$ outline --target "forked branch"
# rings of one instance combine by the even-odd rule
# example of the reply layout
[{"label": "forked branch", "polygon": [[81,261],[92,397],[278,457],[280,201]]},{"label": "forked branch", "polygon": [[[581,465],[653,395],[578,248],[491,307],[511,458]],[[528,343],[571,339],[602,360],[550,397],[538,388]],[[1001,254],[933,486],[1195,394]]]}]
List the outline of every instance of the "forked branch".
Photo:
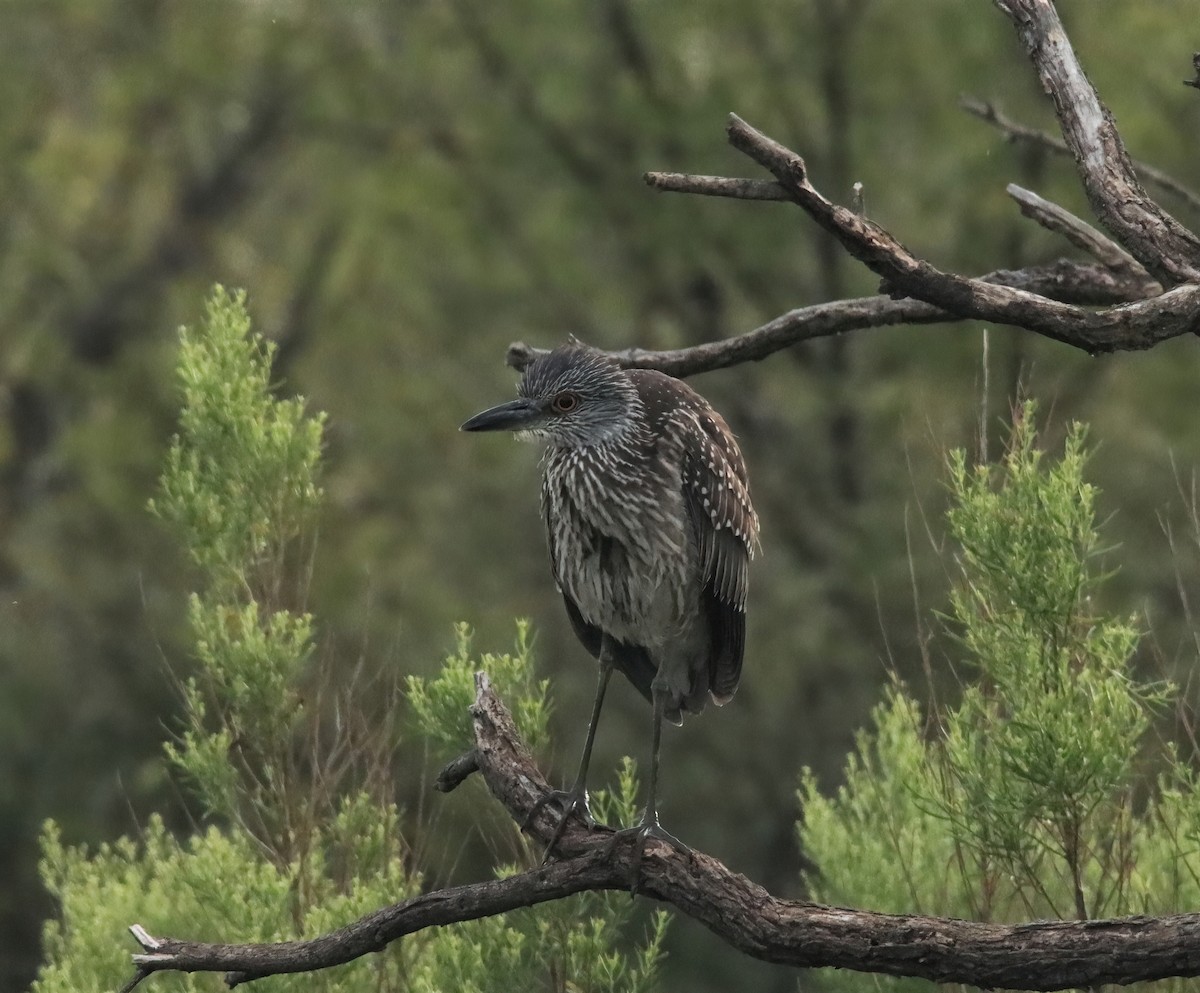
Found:
[{"label": "forked branch", "polygon": [[914,297],[957,316],[1018,326],[1093,352],[1146,348],[1163,340],[1200,329],[1200,283],[1184,284],[1151,299],[1095,311],[1025,290],[946,272],[915,256],[885,229],[847,208],[831,203],[811,184],[803,157],[732,115],[727,129],[730,143],[773,174],[790,199],[839,240],[848,252],[884,279],[889,295]]},{"label": "forked branch", "polygon": [[1075,160],[1090,204],[1101,224],[1166,287],[1200,279],[1200,239],[1150,198],[1140,184],[1110,111],[1100,100],[1078,61],[1052,0],[994,0],[1012,22],[1054,107],[1064,139]]},{"label": "forked branch", "polygon": [[[893,235],[855,210],[833,204],[812,185],[802,156],[732,115],[727,130],[730,143],[772,174],[775,180],[650,171],[644,179],[658,190],[712,196],[793,202],[840,241],[846,251],[882,278],[881,289],[891,297],[840,301],[794,310],[753,331],[729,340],[666,352],[635,350],[613,353],[622,363],[684,375],[758,359],[797,342],[856,329],[902,323],[923,324],[971,319],[1000,323],[1027,329],[1093,353],[1150,348],[1164,340],[1200,330],[1200,240],[1144,193],[1111,115],[1082,71],[1051,0],[995,0],[997,6],[1012,20],[1056,109],[1065,141],[1018,127],[988,106],[969,101],[966,108],[1025,140],[1035,140],[1075,156],[1090,203],[1109,236],[1054,204],[1012,185],[1009,191],[1026,215],[1064,236],[1098,260],[1099,266],[1066,261],[972,278],[941,270],[916,256]],[[509,363],[522,369],[538,352],[519,342],[509,349]],[[1185,197],[1195,196],[1175,184],[1171,188]]]},{"label": "forked branch", "polygon": [[[703,853],[685,854],[654,840],[647,845],[638,892],[700,922],[731,947],[768,962],[797,967],[831,967],[979,986],[1044,990],[1200,975],[1200,914],[1087,921],[1047,921],[1013,925],[989,924],[914,915],[890,915],[780,899]],[[130,929],[142,950],[133,956],[135,973],[126,989],[160,971],[223,972],[230,986],[271,975],[317,970],[349,962],[422,929],[494,915],[587,891],[626,889],[632,877],[632,844],[609,845],[612,831],[575,820],[561,837],[562,860],[506,878],[434,891],[377,911],[336,931],[311,939],[268,944],[219,944],[153,936],[137,924]],[[446,783],[452,788],[476,765],[492,795],[519,825],[534,811],[528,832],[544,846],[557,824],[553,805],[538,805],[550,787],[517,736],[512,718],[480,672],[472,713],[475,743],[471,761],[457,761]]]}]

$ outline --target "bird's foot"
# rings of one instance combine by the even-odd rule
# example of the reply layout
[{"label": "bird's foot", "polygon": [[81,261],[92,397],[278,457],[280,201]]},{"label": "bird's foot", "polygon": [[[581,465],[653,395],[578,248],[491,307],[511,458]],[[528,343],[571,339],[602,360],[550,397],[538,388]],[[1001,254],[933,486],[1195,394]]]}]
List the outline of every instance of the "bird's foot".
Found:
[{"label": "bird's foot", "polygon": [[543,855],[542,864],[546,864],[550,859],[561,838],[569,819],[573,816],[578,816],[588,828],[594,828],[596,824],[588,805],[588,794],[586,788],[579,783],[570,790],[551,790],[544,794],[533,806],[522,822],[520,830],[525,831],[542,808],[552,803],[560,807],[562,813],[559,822]]},{"label": "bird's foot", "polygon": [[607,843],[605,856],[610,856],[618,844],[633,836],[635,845],[630,890],[631,895],[636,895],[641,879],[641,867],[644,856],[646,843],[648,839],[664,842],[683,854],[689,856],[693,854],[692,849],[660,826],[656,813],[648,813],[638,825],[616,831]]}]

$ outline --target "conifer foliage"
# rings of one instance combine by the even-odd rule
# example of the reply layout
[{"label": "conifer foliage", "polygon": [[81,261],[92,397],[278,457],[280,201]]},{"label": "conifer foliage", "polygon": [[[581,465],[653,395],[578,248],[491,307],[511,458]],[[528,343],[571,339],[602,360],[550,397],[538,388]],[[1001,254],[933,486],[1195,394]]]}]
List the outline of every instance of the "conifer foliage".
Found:
[{"label": "conifer foliage", "polygon": [[[1042,450],[1035,426],[1035,406],[1028,402],[1018,412],[1001,462],[970,467],[962,450],[948,460],[952,505],[948,517],[958,575],[946,621],[958,656],[951,660],[965,684],[953,706],[924,708],[906,687],[894,681],[847,762],[845,785],[832,795],[821,793],[812,774],[806,772],[799,795],[804,814],[798,833],[804,849],[820,868],[806,879],[815,899],[865,908],[995,921],[1161,914],[1194,909],[1200,899],[1200,861],[1194,844],[1200,802],[1189,763],[1151,731],[1179,693],[1173,685],[1140,679],[1134,665],[1141,625],[1137,617],[1115,617],[1101,609],[1102,591],[1115,550],[1104,550],[1095,517],[1096,489],[1084,479],[1087,456],[1083,426],[1073,425],[1057,458]],[[1161,769],[1152,797],[1145,798],[1146,771]],[[878,980],[896,988],[925,988],[918,980]],[[830,975],[834,987],[859,981]]]}]

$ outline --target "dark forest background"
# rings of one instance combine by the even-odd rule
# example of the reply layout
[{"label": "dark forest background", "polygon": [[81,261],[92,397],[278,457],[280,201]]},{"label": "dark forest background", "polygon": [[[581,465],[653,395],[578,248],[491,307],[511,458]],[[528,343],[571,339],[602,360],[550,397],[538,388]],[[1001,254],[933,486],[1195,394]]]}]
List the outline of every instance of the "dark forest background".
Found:
[{"label": "dark forest background", "polygon": [[[985,4],[948,0],[695,0],[305,2],[301,0],[20,0],[5,5],[0,42],[0,990],[24,989],[36,969],[41,918],[53,911],[36,878],[38,827],[53,816],[73,843],[133,832],[153,808],[188,824],[187,799],[163,771],[161,741],[178,723],[174,674],[187,672],[182,623],[189,572],[180,549],[145,512],[174,423],[176,326],[196,320],[212,283],[246,287],[257,328],[279,343],[277,379],[329,414],[327,492],[312,597],[325,653],[428,675],[454,643],[453,623],[469,622],[481,650],[511,644],[514,616],[534,620],[539,670],[553,681],[556,769],[572,770],[594,684],[590,662],[572,637],[547,568],[537,504],[536,452],[505,439],[460,436],[463,418],[510,395],[515,376],[502,362],[511,340],[549,346],[571,332],[601,347],[673,348],[744,332],[793,307],[876,290],[876,281],[790,206],[657,195],[641,183],[647,168],[726,174],[747,168],[722,140],[730,110],[806,155],[817,186],[844,203],[861,180],[868,213],[942,268],[974,273],[1069,255],[1063,244],[1019,215],[1003,191],[1013,181],[1087,215],[1071,161],[1005,139],[957,106],[961,94],[992,100],[1011,117],[1053,131],[1053,117],[1007,21]],[[747,675],[735,704],[666,737],[662,812],[672,831],[783,895],[799,895],[795,789],[802,764],[831,784],[890,667],[912,680],[949,680],[932,611],[945,606],[944,456],[952,445],[995,449],[1017,393],[1038,397],[1055,433],[1072,417],[1089,421],[1107,532],[1122,548],[1113,607],[1144,611],[1151,633],[1142,664],[1186,683],[1196,651],[1182,593],[1196,588],[1197,559],[1171,542],[1172,525],[1190,515],[1200,354],[1193,339],[1099,360],[1011,329],[960,326],[881,329],[800,346],[764,362],[695,378],[741,437],[763,526],[763,553],[752,569]],[[1196,43],[1192,5],[1170,0],[1063,2],[1070,35],[1134,155],[1185,178],[1194,173],[1199,103],[1181,83]],[[716,989],[793,981],[714,946],[694,924],[671,929],[667,988]],[[613,692],[597,744],[596,773],[648,746],[649,711],[624,683]],[[468,879],[485,855],[473,839],[454,837],[453,820],[429,870]],[[426,771],[415,761],[400,798],[428,805]],[[1200,219],[1165,194],[1162,202],[1195,229]]]}]

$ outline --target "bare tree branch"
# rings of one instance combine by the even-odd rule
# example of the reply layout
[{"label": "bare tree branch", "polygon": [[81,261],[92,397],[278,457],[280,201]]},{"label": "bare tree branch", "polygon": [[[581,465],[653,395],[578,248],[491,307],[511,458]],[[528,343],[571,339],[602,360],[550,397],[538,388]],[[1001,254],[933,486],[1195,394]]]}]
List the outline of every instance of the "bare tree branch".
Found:
[{"label": "bare tree branch", "polygon": [[644,181],[650,186],[663,191],[689,193],[712,196],[752,200],[775,201],[786,201],[792,199],[778,183],[767,180],[697,175],[669,172],[651,172],[644,173]]},{"label": "bare tree branch", "polygon": [[[1044,84],[1054,99],[1067,143],[1011,124],[992,109],[967,102],[966,108],[1023,137],[1075,155],[1094,210],[1117,239],[1113,240],[1064,209],[1017,187],[1008,188],[1027,216],[1060,233],[1103,263],[1104,269],[1060,263],[971,279],[940,270],[915,256],[886,231],[856,212],[831,203],[810,184],[804,158],[731,115],[729,141],[775,175],[774,181],[655,172],[646,174],[646,182],[659,190],[758,200],[788,200],[799,205],[854,256],[883,278],[881,290],[895,297],[905,296],[929,305],[893,307],[878,301],[856,300],[795,310],[744,336],[687,350],[655,353],[632,351],[616,353],[625,364],[658,368],[681,375],[759,358],[800,341],[857,328],[904,322],[927,323],[960,319],[986,320],[1025,328],[1091,352],[1149,348],[1163,340],[1200,329],[1196,280],[1200,279],[1200,240],[1144,195],[1110,116],[1081,72],[1050,0],[995,0],[1017,25]],[[508,362],[520,369],[537,353],[520,343],[510,348]]]},{"label": "bare tree branch", "polygon": [[848,252],[886,280],[889,293],[911,296],[944,309],[958,317],[992,321],[1022,327],[1092,352],[1147,348],[1160,341],[1200,328],[1200,284],[1183,285],[1152,299],[1096,311],[1050,299],[1039,294],[944,272],[915,256],[879,225],[827,200],[809,182],[803,158],[732,114],[727,130],[730,143],[773,173],[789,197],[823,227],[835,234]]},{"label": "bare tree branch", "polygon": [[[749,332],[732,338],[673,350],[624,349],[608,353],[625,368],[650,368],[681,378],[749,362],[760,361],[784,349],[806,341],[838,335],[849,331],[887,326],[936,324],[958,321],[960,316],[911,298],[897,300],[883,295],[832,302],[794,309]],[[1109,305],[1157,296],[1162,288],[1150,279],[1120,274],[1101,266],[1061,260],[1048,265],[1018,270],[998,270],[980,279],[1081,305]],[[508,349],[505,363],[521,372],[546,349],[515,341]]]},{"label": "bare tree branch", "polygon": [[1140,184],[1109,109],[1101,102],[1077,59],[1051,0],[995,0],[996,5],[1010,18],[1026,48],[1043,85],[1052,100],[1064,138],[1073,155],[1092,209],[1104,227],[1167,287],[1200,279],[1200,239],[1149,198]]},{"label": "bare tree branch", "polygon": [[[981,277],[982,281],[1024,290],[1053,300],[1085,306],[1108,306],[1156,297],[1162,293],[1162,286],[1144,272],[1114,270],[1106,266],[1060,259],[1053,263],[1016,270],[999,270]],[[1080,347],[1088,347],[1082,341]]]},{"label": "bare tree branch", "polygon": [[[960,98],[960,107],[968,113],[992,125],[1002,132],[1008,140],[1023,142],[1065,156],[1071,156],[1071,150],[1062,139],[1047,132],[1021,124],[1006,116],[990,102],[965,96]],[[1178,197],[1193,209],[1200,211],[1200,194],[1185,186],[1167,172],[1141,160],[1131,159],[1132,165],[1138,176],[1155,186]]]},{"label": "bare tree branch", "polygon": [[[1025,328],[1093,353],[1148,348],[1165,339],[1200,330],[1200,270],[1194,263],[1200,242],[1141,192],[1113,123],[1079,69],[1049,0],[995,0],[1017,24],[1048,89],[1058,86],[1056,105],[1070,144],[1011,124],[990,108],[966,102],[967,108],[1028,140],[1042,141],[1057,151],[1076,153],[1094,208],[1119,240],[1115,241],[1064,209],[1014,185],[1008,188],[1025,213],[1101,261],[1101,267],[1062,262],[970,278],[940,270],[915,256],[886,231],[855,211],[831,203],[812,186],[802,157],[732,115],[727,133],[732,144],[774,174],[775,181],[662,172],[647,172],[644,180],[658,190],[753,200],[786,200],[798,204],[853,255],[882,277],[882,291],[907,300],[847,300],[794,310],[743,336],[686,349],[652,352],[636,349],[613,353],[624,365],[654,368],[680,376],[760,359],[792,344],[856,329],[902,323],[934,323],[972,318]],[[508,351],[508,364],[522,370],[540,351],[517,342]],[[1163,294],[1165,285],[1185,284]]]},{"label": "bare tree branch", "polygon": [[[936,307],[912,299],[898,300],[877,296],[816,305],[793,310],[748,333],[727,339],[685,348],[661,351],[633,348],[609,353],[624,367],[655,369],[680,378],[762,359],[800,342],[831,336],[852,330],[901,324],[938,323],[954,319]],[[519,372],[548,350],[516,342],[509,346],[505,362]]]},{"label": "bare tree branch", "polygon": [[[1139,277],[1150,278],[1144,267],[1115,242],[1089,224],[1059,205],[1015,184],[1008,184],[1006,191],[1017,203],[1023,215],[1032,219],[1048,229],[1064,236],[1067,240],[1112,269],[1133,274]],[[1163,288],[1156,283],[1159,293]]]},{"label": "bare tree branch", "polygon": [[[989,924],[912,915],[890,915],[780,899],[703,853],[685,853],[651,840],[641,866],[639,891],[697,920],[734,948],[769,962],[798,967],[832,967],[980,986],[1042,990],[1200,975],[1200,914],[1087,921],[1046,921],[1015,925]],[[612,831],[573,819],[560,842],[564,860],[511,877],[435,891],[377,911],[341,929],[313,939],[269,944],[218,944],[152,936],[137,924],[130,929],[143,951],[132,956],[136,972],[127,989],[155,971],[224,972],[230,985],[269,975],[315,970],[351,961],[417,930],[501,913],[585,891],[626,888],[633,868],[633,842],[612,844]],[[479,768],[490,791],[518,824],[532,816],[529,831],[544,844],[557,824],[552,805],[538,805],[550,788],[519,739],[510,716],[480,672],[472,713]]]}]

